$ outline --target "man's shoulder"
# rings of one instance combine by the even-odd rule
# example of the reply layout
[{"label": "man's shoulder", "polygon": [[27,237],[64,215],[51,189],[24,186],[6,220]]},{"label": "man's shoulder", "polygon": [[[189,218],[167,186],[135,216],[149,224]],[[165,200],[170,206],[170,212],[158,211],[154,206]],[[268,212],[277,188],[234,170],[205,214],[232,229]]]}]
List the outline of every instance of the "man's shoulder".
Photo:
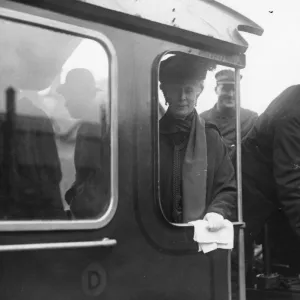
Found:
[{"label": "man's shoulder", "polygon": [[246,108],[242,108],[241,106],[240,110],[242,114],[243,113],[250,115],[257,115],[258,113],[252,110]]},{"label": "man's shoulder", "polygon": [[254,117],[258,117],[258,113],[249,109],[244,108],[240,108],[241,117],[242,116],[243,116],[247,118],[247,117],[249,118]]},{"label": "man's shoulder", "polygon": [[210,152],[210,156],[216,154],[214,153],[219,152],[222,147],[227,144],[227,143],[222,136],[222,135],[217,126],[214,124],[210,122],[206,122],[205,125],[206,140],[208,149],[208,152]]},{"label": "man's shoulder", "polygon": [[213,108],[210,109],[202,112],[198,115],[204,119],[209,118],[209,116],[210,116],[213,109]]},{"label": "man's shoulder", "polygon": [[221,133],[218,127],[214,123],[205,121],[205,129],[206,133],[208,133],[217,134],[221,136]]}]

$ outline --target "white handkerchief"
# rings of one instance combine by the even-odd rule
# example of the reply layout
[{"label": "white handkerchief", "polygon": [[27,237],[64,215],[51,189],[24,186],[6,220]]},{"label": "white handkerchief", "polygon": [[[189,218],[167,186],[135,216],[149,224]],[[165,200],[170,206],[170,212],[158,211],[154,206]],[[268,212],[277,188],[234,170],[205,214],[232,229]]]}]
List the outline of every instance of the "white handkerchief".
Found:
[{"label": "white handkerchief", "polygon": [[199,247],[199,252],[202,251],[205,253],[218,249],[218,248],[223,249],[233,249],[234,239],[234,232],[233,225],[229,220],[224,220],[224,225],[219,231],[213,232],[208,230],[208,222],[204,220],[198,220],[190,222],[194,227],[194,241],[198,243]]}]

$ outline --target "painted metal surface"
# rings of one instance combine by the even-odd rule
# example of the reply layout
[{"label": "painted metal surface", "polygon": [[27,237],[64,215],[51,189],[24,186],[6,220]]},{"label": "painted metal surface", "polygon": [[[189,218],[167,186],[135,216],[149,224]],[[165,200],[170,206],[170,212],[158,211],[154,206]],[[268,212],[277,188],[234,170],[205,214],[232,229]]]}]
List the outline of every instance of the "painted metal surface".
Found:
[{"label": "painted metal surface", "polygon": [[[123,299],[190,300],[207,299],[222,300],[229,299],[230,289],[228,284],[229,274],[229,251],[217,250],[206,255],[197,252],[198,248],[192,239],[193,229],[189,227],[174,227],[163,218],[157,200],[157,185],[154,174],[156,171],[156,156],[155,131],[157,127],[157,111],[158,100],[155,91],[157,87],[157,69],[159,58],[169,51],[181,51],[209,58],[233,67],[241,67],[245,65],[244,56],[234,53],[225,54],[209,52],[199,47],[191,47],[148,35],[118,28],[90,19],[89,11],[77,11],[74,7],[74,14],[59,13],[59,1],[47,1],[58,4],[55,12],[10,2],[7,8],[27,13],[35,18],[44,18],[51,21],[64,23],[67,31],[69,25],[84,29],[87,33],[91,30],[97,31],[109,38],[116,52],[118,71],[117,75],[118,87],[116,91],[119,105],[118,116],[118,156],[119,160],[118,179],[119,200],[114,216],[104,227],[97,230],[80,231],[84,226],[84,222],[71,231],[52,231],[50,226],[47,232],[37,232],[42,224],[32,224],[31,232],[14,232],[14,224],[10,224],[11,232],[0,233],[0,244],[9,247],[19,244],[25,244],[29,251],[3,252],[0,258],[1,269],[0,292],[1,299],[63,300],[67,299],[78,300],[90,299],[96,297],[106,300]],[[55,245],[85,245],[88,240],[91,247],[83,247],[76,249],[62,249],[54,251]],[[38,244],[51,245],[48,250],[36,251]],[[102,237],[109,237],[115,239],[112,244],[103,243]],[[204,1],[198,1],[210,9],[217,4]],[[251,31],[252,25],[244,20],[247,24],[238,24]],[[235,45],[246,47],[241,41],[232,39]],[[60,229],[61,224],[53,222],[53,229]],[[207,25],[205,30],[214,30]],[[213,39],[222,38],[221,34]]]},{"label": "painted metal surface", "polygon": [[40,250],[61,249],[83,248],[100,247],[109,247],[114,246],[117,244],[117,240],[105,238],[99,241],[90,241],[72,242],[48,243],[26,244],[4,245],[0,245],[0,252],[21,251]]},{"label": "painted metal surface", "polygon": [[216,39],[224,41],[243,47],[247,48],[248,44],[237,31],[242,31],[258,35],[263,34],[263,29],[258,25],[246,17],[216,1],[204,0],[163,0],[165,1],[157,0],[82,0],[82,2],[88,3],[97,6],[120,12],[174,27],[179,28],[199,34],[212,37]]},{"label": "painted metal surface", "polygon": [[55,249],[8,252],[2,252],[0,259],[2,275],[0,282],[0,291],[1,299],[63,300],[68,299],[81,300],[99,297],[104,300],[122,299],[126,300],[139,299],[168,299],[177,300],[186,299],[221,300],[228,299],[228,251],[218,250],[206,255],[197,252],[198,248],[192,238],[193,228],[177,228],[164,220],[157,204],[156,183],[153,176],[154,168],[153,154],[155,150],[153,139],[152,123],[155,119],[152,105],[155,101],[155,92],[152,88],[157,66],[155,62],[158,57],[169,51],[182,51],[197,54],[199,50],[100,24],[22,6],[13,6],[30,14],[39,16],[43,13],[44,18],[97,31],[108,37],[116,50],[118,67],[118,104],[119,160],[118,179],[119,201],[114,217],[106,226],[97,230],[52,231],[49,227],[47,232],[0,232],[0,245],[28,244],[51,243],[82,242],[90,241],[95,243],[103,238],[108,237],[117,241],[117,245],[113,247],[94,247],[71,249]]},{"label": "painted metal surface", "polygon": [[239,32],[242,31],[259,35],[263,34],[263,29],[257,24],[235,11],[215,1],[205,0],[184,0],[162,1],[156,0],[152,1],[148,0],[115,0],[111,1],[105,0],[41,0],[37,1],[25,0],[11,0],[9,1],[22,3],[33,6],[74,17],[108,25],[117,28],[137,33],[142,34],[183,45],[220,53],[242,54],[246,52],[248,45]]}]

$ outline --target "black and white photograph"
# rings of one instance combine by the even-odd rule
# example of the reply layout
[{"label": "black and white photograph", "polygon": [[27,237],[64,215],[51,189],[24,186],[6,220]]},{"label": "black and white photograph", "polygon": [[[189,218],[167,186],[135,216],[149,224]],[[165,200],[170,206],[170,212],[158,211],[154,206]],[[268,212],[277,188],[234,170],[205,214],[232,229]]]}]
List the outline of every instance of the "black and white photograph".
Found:
[{"label": "black and white photograph", "polygon": [[300,300],[300,40],[300,0],[0,0],[0,300]]}]

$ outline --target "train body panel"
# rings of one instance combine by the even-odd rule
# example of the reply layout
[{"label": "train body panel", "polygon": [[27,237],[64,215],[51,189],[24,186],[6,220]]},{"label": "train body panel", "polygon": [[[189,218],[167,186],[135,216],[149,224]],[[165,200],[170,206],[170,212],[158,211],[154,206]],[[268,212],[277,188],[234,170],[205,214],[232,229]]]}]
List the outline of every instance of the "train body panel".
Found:
[{"label": "train body panel", "polygon": [[200,299],[227,299],[229,295],[228,275],[229,254],[228,250],[218,250],[209,254],[198,253],[197,244],[192,240],[193,231],[192,227],[176,228],[163,219],[158,203],[156,192],[154,155],[155,151],[154,133],[155,112],[153,104],[156,97],[153,82],[158,66],[155,62],[166,51],[190,51],[198,54],[199,50],[96,23],[20,6],[20,10],[30,14],[65,23],[102,33],[111,41],[116,52],[118,71],[117,78],[111,78],[118,83],[118,167],[119,195],[117,210],[112,220],[104,227],[98,230],[86,231],[7,232],[1,234],[1,244],[6,245],[71,241],[94,241],[109,237],[117,241],[116,246],[72,249],[39,250],[8,252],[1,252],[1,269],[0,292],[2,299],[91,299],[91,295],[98,299]]},{"label": "train body panel", "polygon": [[[80,1],[63,1],[46,0],[42,1],[7,1],[0,4],[0,26],[7,24],[16,24],[23,28],[39,27],[40,37],[50,31],[71,39],[60,44],[58,39],[47,49],[37,38],[36,45],[41,52],[35,55],[47,67],[43,70],[33,63],[31,72],[26,76],[26,68],[18,75],[27,79],[21,83],[30,90],[44,92],[51,81],[49,96],[65,67],[64,62],[81,41],[75,38],[85,39],[98,43],[107,54],[108,68],[106,109],[110,132],[110,163],[109,168],[111,200],[108,204],[107,213],[98,220],[87,218],[80,220],[35,220],[31,222],[11,220],[0,222],[0,299],[64,300],[105,299],[109,300],[120,299],[128,300],[149,299],[163,300],[202,299],[220,300],[231,299],[230,268],[231,251],[219,249],[206,254],[198,252],[198,245],[193,240],[193,226],[176,226],[165,219],[160,206],[158,170],[158,119],[159,92],[158,72],[161,59],[170,52],[182,52],[200,56],[214,62],[237,70],[245,66],[245,52],[247,44],[236,31],[239,29],[257,34],[262,34],[262,29],[254,23],[229,9],[225,10],[232,22],[234,31],[230,34],[222,28],[222,35],[212,37],[206,31],[196,32],[188,31],[187,24],[181,24],[179,28],[166,22],[158,22],[151,16],[147,18],[134,15],[125,15],[126,11],[112,11]],[[209,11],[226,9],[221,5],[202,1],[201,6],[209,7]],[[22,45],[14,48],[17,53],[25,53],[29,49]],[[33,73],[37,80],[30,80]],[[30,37],[31,44],[36,39]],[[240,219],[237,226],[244,223]],[[60,52],[60,46],[66,50]],[[97,52],[93,52],[96,61]],[[5,33],[9,41],[10,35]]]}]

